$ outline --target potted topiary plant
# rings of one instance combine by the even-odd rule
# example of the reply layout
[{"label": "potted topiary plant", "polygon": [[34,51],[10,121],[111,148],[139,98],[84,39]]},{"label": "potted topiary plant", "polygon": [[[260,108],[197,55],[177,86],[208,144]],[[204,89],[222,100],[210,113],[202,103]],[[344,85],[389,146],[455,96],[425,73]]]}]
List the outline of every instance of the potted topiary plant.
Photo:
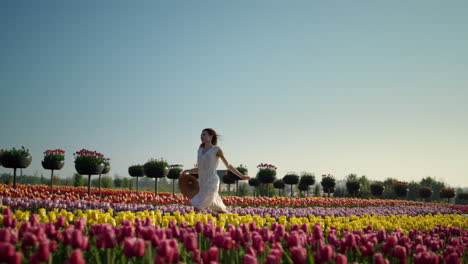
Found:
[{"label": "potted topiary plant", "polygon": [[249,180],[248,183],[250,186],[254,187],[254,193],[253,191],[254,197],[255,197],[257,193],[257,187],[260,186],[261,182],[256,178],[253,178]]},{"label": "potted topiary plant", "polygon": [[[235,182],[236,186],[236,196],[239,196],[239,181],[244,179],[239,178],[239,177],[229,170],[227,172],[228,177]],[[247,175],[248,171],[247,167],[241,164],[237,167],[236,168],[237,170],[244,175]]]},{"label": "potted topiary plant", "polygon": [[290,185],[290,196],[294,198],[293,185],[297,185],[299,182],[299,175],[293,172],[288,172],[283,178],[283,182],[286,184]]},{"label": "potted topiary plant", "polygon": [[454,197],[455,197],[455,190],[452,188],[443,188],[440,192],[440,198],[447,198],[448,203],[450,203],[450,199]]},{"label": "potted topiary plant", "polygon": [[354,197],[357,197],[359,193],[360,189],[360,185],[359,181],[355,180],[348,180],[346,183],[346,188],[349,194]]},{"label": "potted topiary plant", "polygon": [[99,172],[98,186],[99,190],[99,197],[103,196],[102,195],[101,190],[101,174],[105,174],[109,173],[110,169],[111,169],[110,164],[110,158],[103,158],[104,169],[103,170],[100,174]]},{"label": "potted topiary plant", "polygon": [[236,181],[234,177],[238,177],[236,175],[232,175],[228,173],[224,174],[226,175],[222,175],[222,181],[223,183],[228,185],[228,193],[229,197],[231,194],[230,187],[232,183],[233,185]]},{"label": "potted topiary plant", "polygon": [[169,166],[169,171],[167,177],[172,180],[173,194],[175,193],[175,180],[179,179],[180,175],[183,170],[183,165],[181,164],[174,164]]},{"label": "potted topiary plant", "polygon": [[383,182],[379,181],[375,181],[370,185],[370,189],[373,196],[379,197],[383,195],[384,188]]},{"label": "potted topiary plant", "polygon": [[309,187],[315,184],[315,175],[311,173],[307,172],[302,172],[301,175],[300,182],[299,180],[299,185],[307,186],[306,193],[307,191],[307,196],[309,196]]},{"label": "potted topiary plant", "polygon": [[431,187],[427,186],[421,186],[419,192],[419,194],[420,198],[427,202],[431,196],[433,192]]},{"label": "potted topiary plant", "polygon": [[13,188],[16,188],[16,171],[18,168],[23,169],[21,168],[26,168],[30,165],[32,160],[32,156],[30,155],[29,150],[23,146],[19,149],[14,148],[7,150],[3,150],[1,153],[0,158],[0,162],[4,168],[13,168],[14,170],[13,181]]},{"label": "potted topiary plant", "polygon": [[396,181],[393,186],[394,190],[396,196],[400,198],[404,198],[407,196],[408,192],[408,182],[400,181]]},{"label": "potted topiary plant", "polygon": [[285,187],[285,183],[280,179],[281,180],[276,180],[273,184],[274,188],[278,189],[278,196],[285,196],[283,195],[285,194],[281,195],[281,191],[285,192],[284,191]]},{"label": "potted topiary plant", "polygon": [[83,150],[78,151],[73,154],[75,158],[74,163],[75,161],[75,168],[78,174],[83,175],[88,175],[88,195],[91,195],[91,175],[97,175],[101,173],[104,169],[105,165],[104,164],[104,155],[98,152],[85,149],[81,149]]},{"label": "potted topiary plant", "polygon": [[257,166],[258,170],[259,169],[257,173],[257,178],[262,184],[266,185],[267,191],[267,195],[269,198],[269,184],[273,183],[276,179],[276,173],[277,167],[271,164],[262,163]]},{"label": "potted topiary plant", "polygon": [[327,193],[328,197],[330,197],[330,193],[334,193],[335,189],[336,182],[334,176],[330,174],[324,175],[326,174],[322,175],[322,179],[321,184],[324,192]]},{"label": "potted topiary plant", "polygon": [[137,164],[138,165],[133,165],[128,168],[128,172],[131,177],[136,177],[136,187],[137,193],[139,190],[139,177],[145,176],[144,175],[144,170],[143,165]]},{"label": "potted topiary plant", "polygon": [[54,150],[47,150],[43,153],[44,155],[43,161],[40,163],[42,163],[42,167],[47,170],[51,170],[51,180],[50,184],[51,188],[51,194],[53,194],[53,174],[54,170],[59,170],[63,168],[64,164],[64,159],[65,151],[60,149],[56,149]]},{"label": "potted topiary plant", "polygon": [[157,196],[158,192],[158,178],[162,178],[167,176],[169,171],[169,166],[168,162],[164,159],[162,158],[158,158],[160,159],[151,159],[143,165],[144,167],[144,173],[147,177],[156,179],[155,180],[155,193]]}]

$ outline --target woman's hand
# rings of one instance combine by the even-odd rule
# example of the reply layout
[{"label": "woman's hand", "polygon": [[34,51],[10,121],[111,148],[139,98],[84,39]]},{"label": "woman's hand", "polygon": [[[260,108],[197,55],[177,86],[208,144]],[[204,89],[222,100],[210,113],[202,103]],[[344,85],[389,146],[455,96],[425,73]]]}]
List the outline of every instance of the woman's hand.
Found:
[{"label": "woman's hand", "polygon": [[252,178],[250,176],[246,175],[244,175],[243,179],[245,180],[249,180]]}]

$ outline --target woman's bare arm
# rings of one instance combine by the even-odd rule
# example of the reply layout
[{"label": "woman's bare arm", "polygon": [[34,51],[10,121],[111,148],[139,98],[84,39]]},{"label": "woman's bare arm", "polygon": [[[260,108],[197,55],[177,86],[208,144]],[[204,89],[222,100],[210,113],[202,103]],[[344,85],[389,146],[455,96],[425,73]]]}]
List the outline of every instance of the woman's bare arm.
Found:
[{"label": "woman's bare arm", "polygon": [[251,179],[250,178],[248,175],[244,175],[238,171],[235,167],[230,164],[225,157],[223,152],[222,149],[219,149],[216,154],[219,158],[220,157],[223,162],[228,170],[232,172],[237,176],[242,179],[247,180]]}]

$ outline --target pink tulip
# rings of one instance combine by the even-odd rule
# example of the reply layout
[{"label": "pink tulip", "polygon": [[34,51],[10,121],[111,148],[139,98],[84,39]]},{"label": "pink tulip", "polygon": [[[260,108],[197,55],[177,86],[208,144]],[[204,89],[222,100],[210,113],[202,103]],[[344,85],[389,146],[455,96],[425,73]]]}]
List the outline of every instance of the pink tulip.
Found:
[{"label": "pink tulip", "polygon": [[16,253],[15,248],[12,244],[5,242],[0,242],[0,262],[8,262],[14,257],[15,253]]},{"label": "pink tulip", "polygon": [[437,254],[433,252],[427,251],[423,251],[425,252],[420,252],[414,255],[414,260],[415,264],[438,264],[439,262],[439,258]]},{"label": "pink tulip", "polygon": [[202,257],[204,261],[204,262],[209,263],[212,261],[217,262],[219,261],[219,251],[217,247],[213,246],[214,247],[211,247],[206,251],[202,253]]},{"label": "pink tulip", "polygon": [[266,246],[264,242],[262,237],[257,233],[254,233],[253,237],[253,244],[252,242],[253,247],[259,254],[263,253],[264,250]]},{"label": "pink tulip", "polygon": [[193,233],[188,233],[190,234],[185,235],[184,240],[184,242],[183,240],[185,246],[188,251],[193,251],[196,249],[198,249],[198,240],[197,235]]},{"label": "pink tulip", "polygon": [[30,232],[28,232],[24,235],[23,239],[22,244],[21,246],[23,250],[26,250],[28,247],[33,246],[38,242],[37,236]]},{"label": "pink tulip", "polygon": [[86,264],[86,261],[84,260],[82,251],[79,249],[74,249],[70,255],[70,258],[64,263],[66,264]]},{"label": "pink tulip", "polygon": [[249,254],[245,254],[243,257],[243,259],[242,263],[245,264],[257,264],[258,262],[257,263],[257,258],[254,256]]},{"label": "pink tulip", "polygon": [[307,259],[307,250],[303,247],[297,246],[290,249],[291,253],[291,259],[292,259],[294,263],[301,264],[305,263]]},{"label": "pink tulip", "polygon": [[176,262],[179,258],[178,245],[176,240],[174,239],[163,239],[165,240],[161,240],[159,245],[158,252],[158,256],[155,263],[159,263],[158,259],[161,259],[161,261],[172,262]]},{"label": "pink tulip", "polygon": [[124,255],[129,258],[132,257],[141,257],[144,255],[145,251],[145,243],[143,239],[134,237],[126,237],[124,241]]},{"label": "pink tulip", "polygon": [[374,255],[374,264],[389,264],[389,260],[385,259],[381,253],[378,253]]},{"label": "pink tulip", "polygon": [[347,259],[346,255],[342,254],[337,254],[335,259],[335,263],[338,264],[347,264]]}]

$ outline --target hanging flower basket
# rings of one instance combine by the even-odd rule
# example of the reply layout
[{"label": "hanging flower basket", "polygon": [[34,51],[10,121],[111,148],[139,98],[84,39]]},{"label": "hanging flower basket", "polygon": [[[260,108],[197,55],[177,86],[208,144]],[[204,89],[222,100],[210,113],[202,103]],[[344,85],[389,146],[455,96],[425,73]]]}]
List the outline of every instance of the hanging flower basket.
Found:
[{"label": "hanging flower basket", "polygon": [[0,156],[0,162],[4,168],[26,168],[31,164],[32,158],[32,157],[29,152],[29,149],[25,149],[23,145],[21,149],[17,149],[13,148],[9,150],[3,150],[1,155]]},{"label": "hanging flower basket", "polygon": [[65,151],[60,149],[56,149],[54,150],[46,150],[44,153],[44,157],[41,163],[43,168],[49,170],[59,170],[63,168],[64,164],[64,157]]},{"label": "hanging flower basket", "polygon": [[131,177],[140,177],[144,176],[144,172],[143,167],[142,165],[133,165],[128,168],[128,172]]}]

